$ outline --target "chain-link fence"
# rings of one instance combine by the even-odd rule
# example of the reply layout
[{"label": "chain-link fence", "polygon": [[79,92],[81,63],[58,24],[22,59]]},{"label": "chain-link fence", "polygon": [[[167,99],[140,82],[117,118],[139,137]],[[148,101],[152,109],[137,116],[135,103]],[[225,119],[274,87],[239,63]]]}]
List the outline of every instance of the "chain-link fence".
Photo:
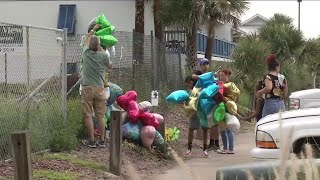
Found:
[{"label": "chain-link fence", "polygon": [[[57,129],[55,124],[60,123],[64,120],[82,122],[80,96],[78,91],[80,74],[79,70],[82,52],[81,41],[83,35],[67,35],[66,31],[4,23],[0,23],[0,124],[0,160],[12,158],[10,135],[12,131],[29,129],[31,133],[32,152],[44,150],[49,148],[51,136]],[[157,41],[152,34],[148,36],[144,36],[131,32],[116,32],[115,35],[119,41],[115,47],[114,54],[110,49],[113,68],[109,73],[109,81],[119,85],[124,91],[135,90],[138,94],[139,101],[151,101],[151,93],[154,89],[159,92],[160,107],[166,95],[171,91],[182,88],[183,82],[181,60],[179,49],[169,49],[163,44]]]},{"label": "chain-link fence", "polygon": [[[117,31],[114,36],[118,38],[118,42],[115,46],[115,51],[113,52],[109,49],[113,66],[109,73],[109,81],[118,85],[125,91],[134,90],[138,93],[138,97],[139,101],[151,101],[151,92],[154,90],[158,91],[162,96],[159,100],[163,100],[164,95],[171,91],[182,88],[183,77],[182,73],[181,58],[179,49],[168,49],[165,44],[161,43],[152,35],[138,35],[137,33],[129,32],[123,32]],[[81,41],[83,35],[68,36],[68,90],[76,83],[79,78],[79,65],[81,58],[81,53],[82,49],[80,45]],[[77,88],[74,89],[75,94],[79,94]]]},{"label": "chain-link fence", "polygon": [[63,68],[67,66],[63,62],[65,53],[64,48],[65,33],[61,30],[50,29],[12,24],[4,23],[0,23],[0,118],[0,160],[7,159],[12,157],[10,135],[11,131],[29,129],[31,133],[32,152],[48,149],[49,139],[50,134],[53,130],[53,123],[63,119],[65,114],[66,95],[62,89],[66,89],[66,75],[63,75]]}]

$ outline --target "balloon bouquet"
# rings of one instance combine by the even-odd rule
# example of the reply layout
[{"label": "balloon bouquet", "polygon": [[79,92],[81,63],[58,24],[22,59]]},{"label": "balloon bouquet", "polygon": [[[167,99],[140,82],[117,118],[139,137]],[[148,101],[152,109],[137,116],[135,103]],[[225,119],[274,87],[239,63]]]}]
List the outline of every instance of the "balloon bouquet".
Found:
[{"label": "balloon bouquet", "polygon": [[[208,72],[199,76],[199,78],[194,88],[190,93],[184,90],[178,90],[171,93],[166,99],[167,102],[175,103],[180,104],[187,101],[186,107],[184,109],[187,117],[192,117],[196,113],[203,127],[210,127],[217,124],[221,125],[226,124],[229,129],[233,132],[238,133],[240,127],[240,123],[236,116],[237,115],[237,106],[235,102],[240,93],[240,91],[233,82],[225,83],[225,84],[217,80],[212,72]],[[222,95],[227,98],[228,102],[222,102],[221,94]]]},{"label": "balloon bouquet", "polygon": [[151,113],[152,105],[149,101],[145,101],[138,103],[137,100],[137,93],[134,91],[129,91],[123,95],[119,96],[116,101],[121,108],[127,112],[128,119],[122,126],[123,137],[133,142],[138,143],[142,143],[142,145],[148,148],[151,148],[151,146],[161,147],[164,143],[164,140],[162,136],[159,132],[160,124],[164,122],[164,118],[162,115],[155,113]]},{"label": "balloon bouquet", "polygon": [[[88,32],[97,24],[101,25],[100,26],[100,27],[95,33],[96,36],[99,37],[101,45],[106,51],[109,54],[108,48],[114,48],[118,41],[112,34],[114,33],[116,29],[108,20],[105,16],[105,15],[102,14],[95,18],[89,23]],[[109,122],[110,117],[110,113],[112,110],[116,110],[118,109],[116,104],[114,104],[116,100],[116,98],[123,94],[123,90],[117,85],[113,83],[109,82],[108,81],[107,74],[106,72],[105,84],[108,86],[104,88],[107,96],[106,106],[107,110],[105,117],[105,124],[107,129],[110,129]],[[93,115],[93,119],[95,131],[95,136],[98,137],[99,135],[98,124],[95,115]],[[86,37],[84,36],[82,39],[81,46]],[[82,88],[80,84],[80,86],[80,95]],[[82,68],[82,64],[81,62],[80,69],[81,70]]]},{"label": "balloon bouquet", "polygon": [[[123,137],[134,142],[138,143],[142,143],[144,146],[149,148],[153,145],[159,147],[164,145],[164,140],[162,136],[159,132],[160,124],[164,122],[164,119],[162,115],[150,112],[152,107],[151,102],[145,101],[137,103],[137,93],[134,91],[129,91],[124,94],[121,88],[117,85],[113,83],[108,83],[108,85],[105,89],[108,99],[106,103],[107,112],[105,118],[105,122],[106,126],[110,131],[109,121],[110,123],[110,112],[121,108],[127,112],[127,119],[122,126]],[[115,31],[115,27],[108,21],[104,15],[100,15],[89,23],[88,32],[93,28],[95,24],[99,24],[100,28],[94,34],[100,38],[101,46],[108,52],[107,48],[112,47],[117,44],[118,40],[112,35]],[[99,134],[97,123],[97,119],[93,116],[96,137],[100,135]],[[175,137],[173,138],[177,138],[178,131],[175,129],[174,133],[170,134]],[[81,92],[81,86],[80,88],[80,94]]]}]

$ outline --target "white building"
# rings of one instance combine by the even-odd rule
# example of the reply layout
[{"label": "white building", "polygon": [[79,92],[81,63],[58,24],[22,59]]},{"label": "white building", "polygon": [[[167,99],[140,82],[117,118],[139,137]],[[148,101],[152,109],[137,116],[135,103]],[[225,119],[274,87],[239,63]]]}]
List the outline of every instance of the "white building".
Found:
[{"label": "white building", "polygon": [[[58,28],[59,10],[61,5],[65,5],[72,8],[68,8],[68,13],[75,14],[69,17],[74,18],[74,33],[79,34],[83,34],[87,32],[88,25],[91,20],[100,14],[104,14],[111,23],[115,26],[117,31],[121,31],[132,32],[135,25],[135,0],[124,0],[88,1],[82,1],[0,1],[0,12],[1,22],[5,22],[24,25],[29,25],[52,28]],[[151,31],[154,31],[153,12],[152,5],[153,5],[152,1],[146,2],[145,5],[145,34],[149,35]],[[222,40],[232,41],[231,29],[230,25],[221,24],[216,30],[216,37]],[[201,28],[205,34],[205,28]],[[60,16],[64,16],[61,11]]]},{"label": "white building", "polygon": [[[89,23],[100,14],[104,14],[111,23],[116,27],[116,31],[122,33],[121,36],[117,36],[119,42],[116,48],[118,52],[124,49],[124,58],[132,59],[132,43],[127,43],[132,41],[132,32],[135,26],[135,0],[101,0],[91,1],[87,0],[77,1],[58,1],[0,1],[0,27],[4,25],[1,22],[50,28],[59,28],[68,27],[68,39],[77,43],[81,35],[87,32]],[[30,44],[31,48],[38,47],[37,52],[33,52],[32,58],[30,63],[31,69],[39,69],[36,73],[32,71],[31,78],[36,80],[39,76],[43,77],[45,73],[47,77],[53,73],[58,73],[61,61],[59,59],[61,51],[59,42],[54,40],[59,36],[52,33],[44,33],[39,30],[29,34],[30,38],[43,38],[43,41],[48,41],[49,39],[56,44],[52,44],[47,48],[48,44],[42,43],[40,39],[31,39]],[[215,34],[217,39],[215,40],[213,60],[224,61],[230,58],[232,50],[235,46],[232,42],[233,38],[231,25],[225,24],[221,24],[216,30]],[[8,69],[8,81],[14,81],[25,82],[26,74],[26,42],[24,37],[21,47],[15,49],[16,57],[11,53],[7,54],[6,58],[8,63],[6,65]],[[145,2],[145,34],[149,36],[154,29],[153,6],[152,1]],[[202,27],[197,36],[197,41],[198,57],[202,57],[206,47],[206,29]],[[10,68],[18,63],[23,73],[18,76],[10,73]],[[4,54],[0,51],[0,77],[4,77]],[[75,51],[69,56],[74,56],[81,53]],[[45,56],[50,58],[34,59],[41,56]],[[78,61],[80,57],[72,57]],[[174,38],[169,38],[168,40],[177,40]],[[25,30],[22,36],[26,36]],[[75,43],[74,47],[79,48]],[[182,59],[186,56],[182,54]],[[45,68],[47,63],[49,68]],[[14,80],[9,78],[15,77]],[[18,52],[19,48],[22,52]],[[69,53],[73,51],[72,48]]]},{"label": "white building", "polygon": [[[60,12],[61,18],[65,17],[72,18],[75,24],[75,34],[83,34],[87,32],[88,25],[91,20],[100,14],[104,14],[111,23],[115,26],[117,31],[123,31],[132,32],[135,24],[135,1],[131,0],[107,0],[103,1],[98,1],[0,1],[0,13],[1,21],[25,25],[31,25],[52,28],[58,28],[59,10],[61,5],[65,5],[72,8],[68,9],[68,14],[62,14],[66,12]],[[154,28],[153,22],[152,7],[152,3],[145,3],[145,32],[149,34]]]},{"label": "white building", "polygon": [[248,34],[257,32],[261,26],[262,28],[263,24],[264,26],[268,20],[268,19],[259,14],[257,14],[253,16],[242,23],[240,29],[242,30]]}]

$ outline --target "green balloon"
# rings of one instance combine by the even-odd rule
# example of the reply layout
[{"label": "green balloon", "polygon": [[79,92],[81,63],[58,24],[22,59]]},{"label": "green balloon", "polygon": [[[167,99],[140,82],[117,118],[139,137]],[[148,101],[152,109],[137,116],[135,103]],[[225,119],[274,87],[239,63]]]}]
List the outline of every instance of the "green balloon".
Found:
[{"label": "green balloon", "polygon": [[226,112],[226,108],[223,102],[221,102],[215,109],[213,112],[213,121],[215,124],[219,124],[221,122],[225,119]]},{"label": "green balloon", "polygon": [[95,31],[95,35],[100,36],[106,35],[110,35],[115,32],[115,26],[110,26],[102,29],[100,28],[96,33]]},{"label": "green balloon", "polygon": [[106,19],[105,15],[102,14],[97,17],[95,23],[100,25],[100,28],[105,28],[113,25]]},{"label": "green balloon", "polygon": [[102,36],[97,36],[100,38],[100,42],[102,47],[111,47],[115,45],[118,41],[114,36],[110,35],[106,35]]},{"label": "green balloon", "polygon": [[198,100],[197,105],[197,115],[200,121],[201,126],[204,127],[208,128],[209,127],[206,115],[204,111],[198,103],[200,102]]}]

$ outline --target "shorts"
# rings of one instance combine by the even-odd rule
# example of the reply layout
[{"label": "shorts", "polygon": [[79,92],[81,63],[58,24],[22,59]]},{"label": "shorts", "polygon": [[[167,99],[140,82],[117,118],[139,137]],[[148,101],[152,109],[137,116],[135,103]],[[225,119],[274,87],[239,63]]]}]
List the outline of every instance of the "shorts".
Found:
[{"label": "shorts", "polygon": [[102,88],[91,86],[83,86],[81,96],[82,110],[85,117],[92,117],[94,112],[96,117],[99,118],[104,118],[104,117],[106,113],[106,94],[104,90],[104,88]]},{"label": "shorts", "polygon": [[200,128],[201,126],[200,125],[200,121],[196,114],[192,116],[189,120],[189,129],[195,130]]},{"label": "shorts", "polygon": [[275,99],[266,99],[264,104],[262,113],[262,117],[264,117],[268,115],[278,113],[280,111],[285,110],[285,105],[283,100]]}]

